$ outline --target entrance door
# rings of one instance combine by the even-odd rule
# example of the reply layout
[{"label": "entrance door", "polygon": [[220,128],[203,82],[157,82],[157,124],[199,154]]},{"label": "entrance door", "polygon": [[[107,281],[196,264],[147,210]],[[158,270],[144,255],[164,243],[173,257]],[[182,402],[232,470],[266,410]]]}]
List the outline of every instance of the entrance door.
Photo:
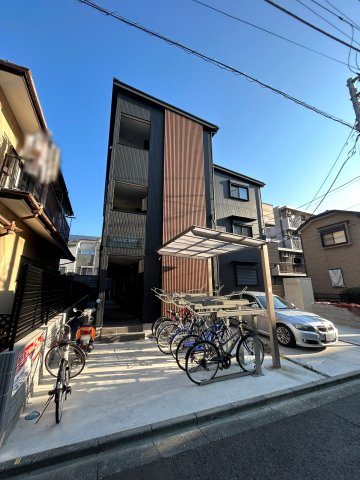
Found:
[{"label": "entrance door", "polygon": [[104,327],[128,326],[141,324],[142,320],[143,298],[144,294],[143,273],[139,272],[139,259],[119,258],[115,257],[109,257],[107,273],[107,287],[103,321]]}]

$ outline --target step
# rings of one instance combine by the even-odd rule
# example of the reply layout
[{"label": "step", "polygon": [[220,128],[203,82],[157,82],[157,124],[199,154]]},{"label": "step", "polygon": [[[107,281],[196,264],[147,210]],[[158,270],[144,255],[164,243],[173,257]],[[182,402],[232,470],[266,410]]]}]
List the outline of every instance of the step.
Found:
[{"label": "step", "polygon": [[100,330],[102,335],[107,335],[128,333],[143,332],[143,327],[142,323],[137,325],[122,326],[116,327],[104,327]]},{"label": "step", "polygon": [[143,332],[134,332],[132,333],[116,333],[112,334],[106,333],[102,333],[99,339],[101,343],[114,343],[130,341],[141,340],[145,339],[145,333]]}]

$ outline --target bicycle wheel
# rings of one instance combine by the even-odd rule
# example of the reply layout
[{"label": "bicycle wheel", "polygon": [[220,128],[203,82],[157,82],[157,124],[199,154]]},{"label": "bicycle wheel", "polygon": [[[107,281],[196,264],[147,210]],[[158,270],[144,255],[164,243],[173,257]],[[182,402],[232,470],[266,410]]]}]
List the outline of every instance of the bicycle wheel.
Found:
[{"label": "bicycle wheel", "polygon": [[176,351],[179,344],[182,339],[192,333],[191,330],[187,329],[181,329],[173,335],[171,341],[170,346],[170,350],[172,355],[175,360],[176,358]]},{"label": "bicycle wheel", "polygon": [[152,332],[152,335],[155,337],[158,329],[163,322],[171,322],[171,321],[170,317],[166,316],[161,316],[154,321],[151,328]]},{"label": "bicycle wheel", "polygon": [[167,324],[162,327],[158,335],[157,340],[157,344],[160,351],[165,354],[170,354],[170,344],[173,337],[179,328],[177,324],[171,323],[172,324]]},{"label": "bicycle wheel", "polygon": [[180,340],[177,347],[175,356],[177,364],[181,370],[186,371],[186,356],[189,349],[197,342],[201,340],[200,336],[196,334],[188,334]]},{"label": "bicycle wheel", "polygon": [[[236,359],[243,371],[247,371],[256,370],[255,355],[255,339],[252,333],[250,333],[243,337],[240,341],[237,348],[236,355]],[[259,346],[260,350],[260,359],[262,365],[264,358],[264,345],[258,337]]]},{"label": "bicycle wheel", "polygon": [[[84,353],[78,345],[68,344],[68,360],[70,371],[70,378],[73,378],[80,374],[83,369],[85,365],[86,358]],[[57,377],[57,373],[62,360],[64,355],[64,346],[56,345],[50,348],[45,357],[45,365],[46,369],[52,377]]]},{"label": "bicycle wheel", "polygon": [[59,368],[56,382],[55,395],[55,415],[56,423],[59,424],[61,420],[63,411],[63,403],[66,398],[65,370],[64,361],[62,360]]},{"label": "bicycle wheel", "polygon": [[186,359],[186,373],[191,381],[199,385],[205,381],[208,381],[215,377],[219,367],[219,352],[217,347],[212,343],[208,341],[201,341],[194,344],[188,352]]}]

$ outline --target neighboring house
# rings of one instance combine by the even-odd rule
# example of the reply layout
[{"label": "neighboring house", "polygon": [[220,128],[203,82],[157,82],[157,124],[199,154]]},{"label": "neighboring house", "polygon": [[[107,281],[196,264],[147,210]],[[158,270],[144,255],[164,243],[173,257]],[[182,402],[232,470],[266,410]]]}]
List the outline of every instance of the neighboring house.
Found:
[{"label": "neighboring house", "polygon": [[296,232],[299,226],[313,215],[305,211],[286,206],[274,207],[274,225],[267,226],[266,231],[266,237],[271,242],[276,242],[278,247],[278,261],[271,265],[272,279],[274,285],[283,285],[283,278],[306,277],[306,273],[303,250],[301,240],[299,236]]},{"label": "neighboring house", "polygon": [[[159,287],[169,291],[211,290],[220,284],[224,284],[227,291],[238,289],[250,282],[257,282],[258,288],[262,287],[259,257],[255,252],[242,253],[237,259],[220,260],[221,270],[219,275],[217,260],[198,260],[168,256],[160,257],[157,252],[161,246],[193,225],[210,228],[217,228],[258,237],[262,236],[260,189],[263,183],[217,166],[214,171],[212,156],[212,138],[218,129],[215,125],[114,79],[113,86],[104,204],[104,218],[100,267],[100,297],[118,303],[123,310],[131,313],[142,322],[153,322],[160,314],[160,304],[151,291],[151,287]],[[104,323],[107,327],[109,303],[102,302],[98,311],[98,323],[102,325],[102,313],[105,306]],[[111,312],[111,319],[115,318],[114,308]],[[111,283],[111,292],[107,287]]]},{"label": "neighboring house", "polygon": [[100,253],[101,237],[75,235],[71,235],[68,244],[69,249],[75,258],[75,259],[72,263],[65,259],[61,259],[59,269],[61,274],[92,275],[98,275],[99,271],[99,263]]},{"label": "neighboring house", "polygon": [[74,259],[67,246],[69,226],[65,217],[73,214],[64,179],[60,170],[57,181],[45,186],[24,171],[24,160],[19,155],[26,134],[42,131],[47,132],[47,126],[29,69],[4,61],[0,61],[0,314],[11,314],[20,265],[29,264],[47,271],[57,272],[60,258]]},{"label": "neighboring house", "polygon": [[344,288],[360,286],[360,212],[336,210],[328,210],[309,219],[299,227],[298,231],[301,236],[308,276],[311,277],[315,298],[341,294]]},{"label": "neighboring house", "polygon": [[[260,189],[264,186],[263,182],[254,179],[214,164],[214,197],[216,221],[216,229],[263,240],[264,225],[263,221],[261,195]],[[227,293],[240,290],[246,286],[251,290],[264,290],[260,251],[255,248],[246,248],[241,251],[219,257],[219,282],[223,287],[221,293]]]}]

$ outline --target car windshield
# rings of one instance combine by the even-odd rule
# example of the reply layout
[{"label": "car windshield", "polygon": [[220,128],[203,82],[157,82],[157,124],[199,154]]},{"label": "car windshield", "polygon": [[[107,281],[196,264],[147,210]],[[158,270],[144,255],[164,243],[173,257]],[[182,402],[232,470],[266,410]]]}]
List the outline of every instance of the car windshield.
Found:
[{"label": "car windshield", "polygon": [[[294,308],[293,305],[288,302],[284,299],[277,296],[273,296],[274,302],[274,308],[277,309],[289,309]],[[267,309],[267,304],[266,297],[265,295],[258,295],[257,298],[263,308]]]}]

